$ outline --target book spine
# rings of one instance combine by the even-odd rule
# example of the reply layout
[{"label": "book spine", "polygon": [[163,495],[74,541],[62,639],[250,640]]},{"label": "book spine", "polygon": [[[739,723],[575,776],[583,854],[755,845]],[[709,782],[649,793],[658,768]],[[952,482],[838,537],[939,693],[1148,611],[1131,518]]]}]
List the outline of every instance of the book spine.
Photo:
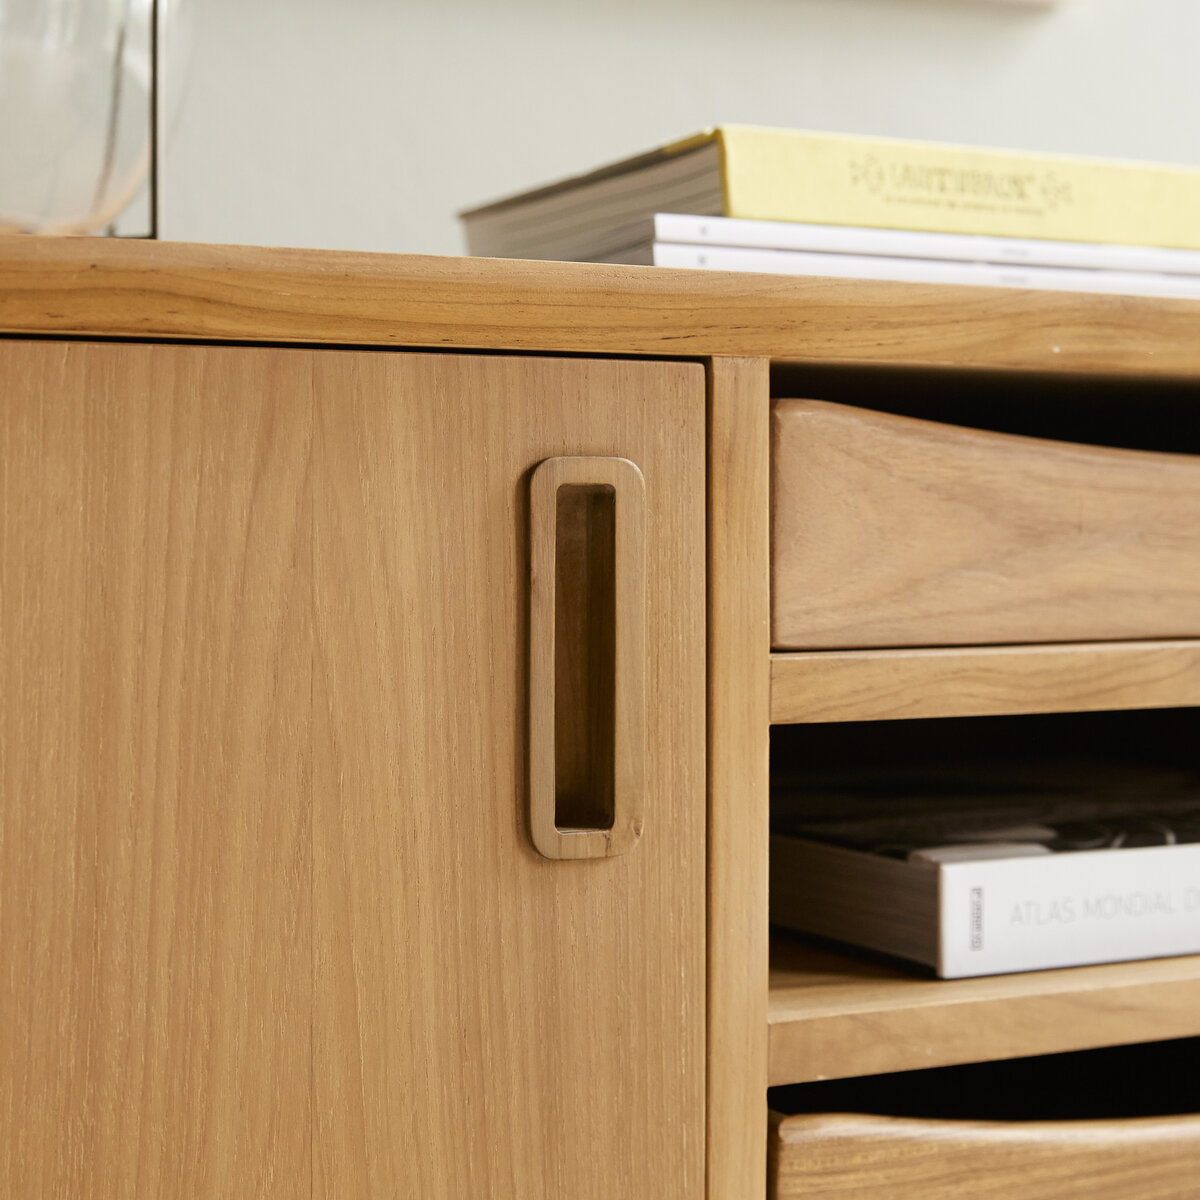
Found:
[{"label": "book spine", "polygon": [[1200,172],[1195,169],[826,134],[732,126],[720,129],[726,217],[813,223],[1200,249]]},{"label": "book spine", "polygon": [[942,865],[939,889],[940,922],[939,975],[951,978],[1149,958],[1200,952],[1200,844],[1095,851]]},{"label": "book spine", "polygon": [[[763,221],[659,212],[653,217],[652,237],[659,242],[736,248],[801,251],[985,263],[1017,267],[1038,266],[1200,276],[1200,252],[1149,247],[965,234],[955,234],[776,221]],[[627,235],[621,245],[635,244],[639,238]]]},{"label": "book spine", "polygon": [[[756,249],[654,242],[652,249],[653,265],[684,269],[700,269],[973,286],[983,286],[1200,299],[1200,277],[1150,274],[1130,271],[1108,271],[1028,266],[1012,267],[986,263],[797,251]],[[624,262],[646,262],[644,252],[634,259],[632,250],[617,257]]]}]

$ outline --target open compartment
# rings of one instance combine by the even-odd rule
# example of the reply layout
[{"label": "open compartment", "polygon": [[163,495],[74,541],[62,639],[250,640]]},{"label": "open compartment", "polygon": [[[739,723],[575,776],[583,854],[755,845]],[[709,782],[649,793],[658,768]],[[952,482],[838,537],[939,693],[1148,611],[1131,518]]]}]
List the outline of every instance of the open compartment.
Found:
[{"label": "open compartment", "polygon": [[[1164,1038],[1200,1034],[1200,955],[1178,956],[1054,969],[950,981],[931,979],[931,970],[845,942],[824,940],[777,927],[772,940],[770,1010],[770,1081],[782,1083],[1145,1040],[1148,1027]],[[789,726],[772,729],[772,826],[776,831],[821,822],[994,809],[1018,801],[1033,821],[1066,810],[1077,814],[1094,796],[1114,810],[1125,803],[1144,812],[1196,804],[1200,710],[1184,709]],[[776,867],[771,872],[775,899],[795,882]],[[1153,891],[1158,880],[1148,876],[1143,890]]]}]

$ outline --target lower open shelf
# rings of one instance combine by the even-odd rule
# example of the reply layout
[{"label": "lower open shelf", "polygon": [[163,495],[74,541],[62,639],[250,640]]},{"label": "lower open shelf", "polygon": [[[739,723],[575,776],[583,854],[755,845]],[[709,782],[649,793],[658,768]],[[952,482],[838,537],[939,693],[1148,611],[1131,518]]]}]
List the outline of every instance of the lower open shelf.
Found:
[{"label": "lower open shelf", "polygon": [[769,1082],[770,1086],[1187,1037],[1200,1036],[1200,955],[961,980],[934,980],[863,954],[843,953],[781,935],[772,937],[769,990]]}]

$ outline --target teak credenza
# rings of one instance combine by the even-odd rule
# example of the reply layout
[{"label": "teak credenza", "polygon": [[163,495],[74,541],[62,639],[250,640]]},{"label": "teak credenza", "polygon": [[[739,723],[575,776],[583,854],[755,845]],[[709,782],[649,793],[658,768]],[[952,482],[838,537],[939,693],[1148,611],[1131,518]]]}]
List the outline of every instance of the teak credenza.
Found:
[{"label": "teak credenza", "polygon": [[[772,726],[1160,709],[1180,723],[1200,701],[1200,558],[1195,545],[1200,449],[1200,306],[1184,302],[601,267],[103,241],[0,241],[0,1194],[16,1198],[379,1197],[427,1200],[752,1200],[767,1179],[767,1086],[1200,1035],[1200,957],[946,983],[767,932],[768,750]],[[788,646],[771,650],[772,396],[896,414],[983,429],[959,472],[955,434],[940,446],[939,498],[971,547],[980,521],[999,549],[985,568],[887,542],[907,578],[876,589],[878,546],[817,548],[827,603],[805,592],[806,564],[787,577]],[[1150,1129],[1162,1151],[1156,1198],[1197,1158],[1194,1124]],[[990,527],[994,490],[966,496],[963,483],[1015,470],[1022,499],[1015,532]],[[870,637],[841,639],[829,612],[853,573],[852,619],[866,629],[895,591],[916,600]],[[899,512],[868,464],[847,529]],[[1041,437],[1033,487],[995,432]],[[1017,579],[1053,631],[1015,621],[1004,587]],[[1032,1152],[989,1147],[1017,1197]],[[834,1195],[782,1169],[775,1121],[778,1194]],[[951,594],[971,615],[940,641],[938,603]],[[988,599],[954,590],[964,571],[988,576]],[[1062,479],[1080,511],[1058,521]],[[836,428],[830,455],[859,436]]]}]

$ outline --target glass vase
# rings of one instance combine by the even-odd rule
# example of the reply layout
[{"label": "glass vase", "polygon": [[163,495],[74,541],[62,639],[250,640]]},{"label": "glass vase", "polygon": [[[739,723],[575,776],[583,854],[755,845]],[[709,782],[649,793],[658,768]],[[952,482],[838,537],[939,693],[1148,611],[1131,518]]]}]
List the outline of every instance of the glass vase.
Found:
[{"label": "glass vase", "polygon": [[154,0],[0,0],[0,232],[89,233],[108,226],[144,184],[150,164],[152,135],[151,60]]}]

